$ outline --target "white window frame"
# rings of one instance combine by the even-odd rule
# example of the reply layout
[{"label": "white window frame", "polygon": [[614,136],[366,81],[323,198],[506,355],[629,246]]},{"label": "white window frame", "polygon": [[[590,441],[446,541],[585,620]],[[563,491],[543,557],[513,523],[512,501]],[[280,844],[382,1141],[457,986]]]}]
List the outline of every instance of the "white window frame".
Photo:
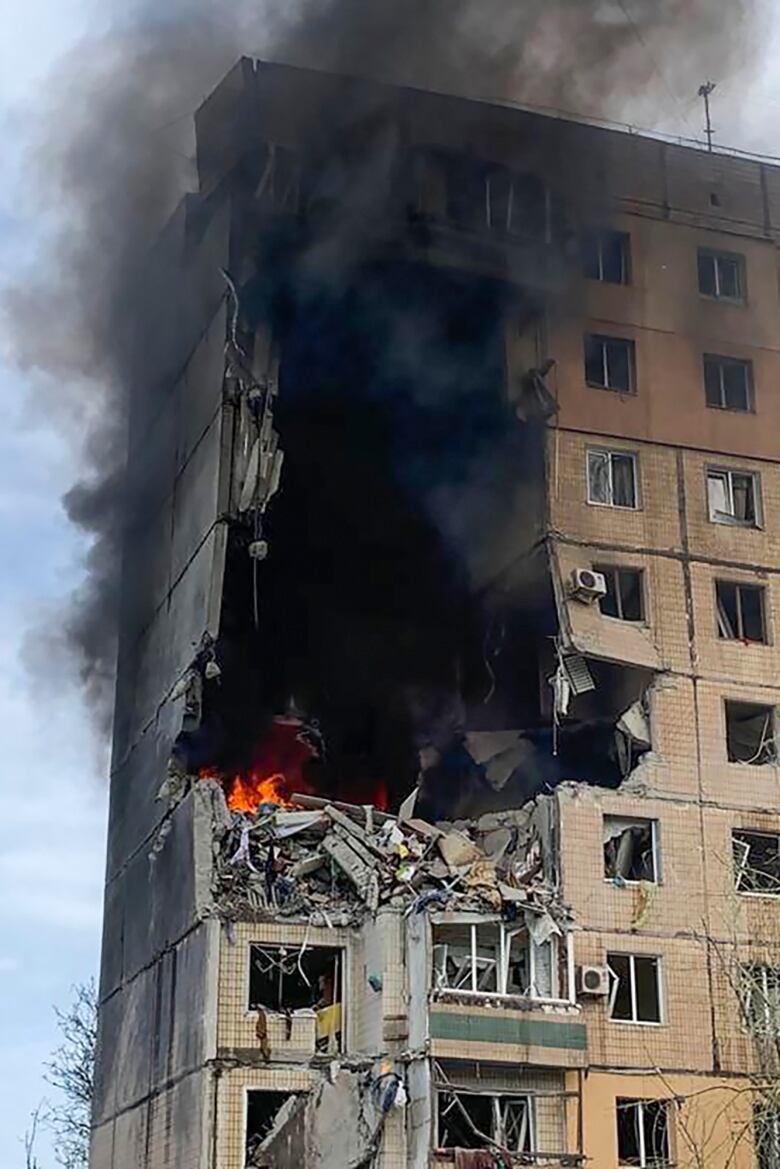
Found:
[{"label": "white window frame", "polygon": [[[767,593],[767,586],[750,581],[742,581],[728,580],[718,577],[714,579],[715,601],[716,629],[719,640],[740,642],[752,645],[769,645]],[[744,636],[743,591],[755,591],[760,596],[762,639],[749,639]],[[735,603],[737,618],[737,627],[729,634],[726,613],[722,608],[719,587],[733,587],[735,591]]]},{"label": "white window frame", "polygon": [[[749,854],[749,842],[736,838],[735,833],[770,837],[776,840],[778,844],[778,850],[780,854],[780,833],[748,828],[733,828],[731,836],[732,852],[735,868],[734,877],[735,891],[742,897],[776,899],[780,898],[780,879],[776,890],[766,889],[747,889],[740,887],[740,882],[747,866]],[[744,849],[743,855],[739,861],[735,858],[736,848]]]},{"label": "white window frame", "polygon": [[[747,983],[744,992],[744,1016],[748,1032],[759,1037],[776,1039],[780,1037],[780,968],[758,963],[753,963],[743,968],[743,977]],[[760,971],[761,983],[759,990],[761,997],[761,1009],[764,1017],[762,1024],[756,1026],[752,1007],[755,975]],[[778,1001],[774,1020],[771,1013],[768,972],[773,972],[776,977]]]},{"label": "white window frame", "polygon": [[[640,511],[641,499],[639,477],[639,461],[638,454],[633,451],[602,447],[586,447],[586,456],[587,503],[592,506],[607,507],[623,511]],[[634,505],[618,504],[611,502],[614,498],[614,481],[612,460],[614,456],[629,458],[633,463]],[[592,455],[608,456],[608,480],[610,501],[606,502],[592,498],[591,489],[590,460]]]},{"label": "white window frame", "polygon": [[[752,361],[745,359],[710,353],[704,353],[703,358],[705,385],[705,403],[708,408],[729,411],[733,413],[749,414],[754,412],[754,378]],[[743,370],[745,379],[745,396],[747,404],[744,409],[727,405],[724,378],[724,368],[728,365],[737,365]],[[707,367],[708,363],[717,365],[720,402],[715,405],[707,400],[706,383]]]},{"label": "white window frame", "polygon": [[[597,270],[597,275],[593,277],[586,277],[601,283],[616,284],[622,286],[630,285],[630,233],[616,229],[609,228],[593,229],[590,235],[596,240]],[[610,236],[619,237],[621,244],[621,279],[617,282],[605,279],[604,272],[604,247],[605,237]]]},{"label": "white window frame", "polygon": [[[634,339],[599,333],[589,333],[585,334],[584,343],[595,342],[599,344],[600,348],[602,380],[598,382],[591,382],[586,379],[586,383],[590,388],[601,389],[613,393],[625,395],[636,395],[636,359]],[[627,353],[628,383],[627,388],[610,384],[610,379],[607,346],[615,343],[626,346]]]},{"label": "white window frame", "polygon": [[[718,466],[707,466],[705,476],[707,503],[709,522],[739,527],[750,530],[763,528],[763,514],[760,476],[758,472]],[[740,520],[734,515],[734,499],[733,478],[736,474],[751,479],[753,486],[753,508],[755,515],[754,521]],[[710,497],[710,477],[719,477],[725,482],[726,501],[730,510],[726,512],[714,510]]]},{"label": "white window frame", "polygon": [[[459,973],[457,986],[438,985],[436,980],[438,971],[437,950],[446,949],[447,943],[437,943],[432,936],[432,992],[448,992],[485,998],[501,999],[522,997],[534,1002],[545,1003],[573,1003],[575,993],[573,941],[571,932],[567,932],[561,937],[553,935],[545,945],[549,945],[553,988],[557,993],[552,996],[539,995],[536,990],[537,946],[525,926],[509,927],[498,921],[464,922],[434,922],[431,930],[437,925],[456,925],[470,930],[471,952],[469,965],[463,964]],[[525,994],[507,990],[512,942],[520,934],[528,935],[528,966],[529,988]],[[477,954],[477,930],[479,925],[494,924],[498,927],[498,958],[488,959]],[[480,973],[494,966],[496,970],[496,984],[500,989],[496,991],[481,990],[478,985]],[[569,993],[564,996],[560,975],[560,944],[562,940],[565,947],[566,967],[566,989]]]},{"label": "white window frame", "polygon": [[[436,1090],[438,1096],[449,1095],[455,1097],[471,1096],[486,1097],[492,1101],[492,1132],[483,1134],[491,1138],[498,1144],[505,1147],[506,1129],[506,1111],[508,1106],[519,1102],[524,1104],[526,1121],[528,1130],[528,1143],[532,1155],[537,1152],[537,1143],[535,1101],[532,1095],[521,1093],[504,1093],[473,1091],[454,1085],[450,1086],[438,1084]],[[435,1146],[439,1149],[441,1137],[439,1129],[439,1110],[438,1101],[435,1113],[436,1123]],[[523,1151],[517,1151],[518,1158],[523,1155]]]},{"label": "white window frame", "polygon": [[[621,1161],[618,1148],[618,1164],[621,1166],[630,1164],[635,1165],[637,1169],[664,1169],[672,1164],[672,1141],[671,1104],[670,1100],[630,1100],[631,1105],[636,1108],[639,1113],[638,1135],[639,1139],[639,1163]],[[649,1160],[645,1141],[644,1120],[644,1111],[647,1104],[660,1104],[664,1106],[666,1117],[666,1140],[669,1159],[665,1162],[659,1162],[655,1160]]]},{"label": "white window frame", "polygon": [[[657,954],[626,954],[615,951],[607,955],[607,965],[611,986],[608,1001],[608,1018],[611,1023],[633,1026],[642,1026],[659,1027],[666,1023],[664,1003],[665,999],[663,991],[662,960]],[[637,1017],[636,959],[645,959],[655,962],[657,1003],[659,1020],[644,1020]],[[629,983],[632,1019],[619,1019],[612,1017],[620,981],[619,977],[609,963],[609,956],[627,958],[629,962]]]},{"label": "white window frame", "polygon": [[[625,830],[636,824],[650,823],[651,832],[651,844],[653,860],[653,880],[628,878],[620,878],[627,886],[637,886],[643,884],[657,886],[662,883],[659,822],[656,818],[646,817],[624,817],[616,815],[604,814],[601,825],[605,826],[609,822],[615,823],[625,822]],[[614,884],[615,878],[604,873],[604,881],[610,884]]]},{"label": "white window frame", "polygon": [[[734,253],[703,247],[697,250],[697,283],[699,282],[698,271],[698,265],[700,257],[705,256],[713,260],[715,293],[704,293],[699,285],[699,294],[710,300],[722,301],[732,304],[744,305],[747,301],[746,276],[746,266],[744,254]],[[718,262],[724,260],[735,263],[737,268],[739,289],[737,297],[724,294],[720,291],[721,276]]]}]

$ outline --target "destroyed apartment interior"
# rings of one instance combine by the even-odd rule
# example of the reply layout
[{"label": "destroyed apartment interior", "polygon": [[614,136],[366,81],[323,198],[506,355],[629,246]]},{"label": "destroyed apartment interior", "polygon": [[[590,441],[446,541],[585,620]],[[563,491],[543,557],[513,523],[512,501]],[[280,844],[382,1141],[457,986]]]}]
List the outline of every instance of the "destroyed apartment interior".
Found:
[{"label": "destroyed apartment interior", "polygon": [[780,933],[771,924],[780,892],[780,804],[775,727],[780,694],[773,616],[780,565],[776,402],[780,168],[530,111],[242,59],[196,113],[198,191],[184,198],[153,250],[154,277],[139,298],[128,472],[140,521],[125,532],[92,1169],[509,1169],[514,1166],[776,1166],[780,1161],[780,1106],[757,1096],[770,1038],[780,1036]]}]

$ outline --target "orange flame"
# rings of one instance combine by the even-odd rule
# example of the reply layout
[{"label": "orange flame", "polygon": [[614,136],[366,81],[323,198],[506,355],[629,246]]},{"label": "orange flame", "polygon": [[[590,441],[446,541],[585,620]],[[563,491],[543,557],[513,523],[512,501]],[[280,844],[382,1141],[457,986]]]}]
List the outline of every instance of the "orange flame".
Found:
[{"label": "orange flame", "polygon": [[231,811],[254,814],[263,803],[269,803],[288,808],[294,806],[289,798],[289,790],[285,776],[281,772],[265,777],[253,772],[246,775],[237,775],[230,780],[227,792],[227,804]]}]

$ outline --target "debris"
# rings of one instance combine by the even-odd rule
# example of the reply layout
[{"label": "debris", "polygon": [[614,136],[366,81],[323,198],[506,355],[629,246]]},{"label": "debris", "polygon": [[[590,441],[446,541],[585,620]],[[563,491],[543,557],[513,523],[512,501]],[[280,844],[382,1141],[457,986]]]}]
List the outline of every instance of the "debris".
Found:
[{"label": "debris", "polygon": [[411,819],[413,815],[419,791],[419,786],[414,788],[410,794],[406,797],[399,807],[398,818],[399,823],[402,824]]},{"label": "debris", "polygon": [[438,839],[438,847],[443,858],[451,868],[457,868],[464,865],[472,864],[480,859],[482,854],[470,839],[462,833],[456,830],[452,830],[444,836]]}]

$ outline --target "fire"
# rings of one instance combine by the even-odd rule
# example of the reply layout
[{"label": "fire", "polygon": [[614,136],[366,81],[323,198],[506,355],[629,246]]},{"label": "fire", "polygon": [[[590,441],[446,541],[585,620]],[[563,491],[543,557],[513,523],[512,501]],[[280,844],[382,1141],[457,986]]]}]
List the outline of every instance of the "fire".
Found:
[{"label": "fire", "polygon": [[268,803],[288,808],[294,806],[289,798],[290,793],[286,778],[282,773],[263,776],[255,772],[251,772],[247,775],[238,775],[229,780],[226,793],[227,804],[231,811],[249,813],[255,813],[262,804]]}]

